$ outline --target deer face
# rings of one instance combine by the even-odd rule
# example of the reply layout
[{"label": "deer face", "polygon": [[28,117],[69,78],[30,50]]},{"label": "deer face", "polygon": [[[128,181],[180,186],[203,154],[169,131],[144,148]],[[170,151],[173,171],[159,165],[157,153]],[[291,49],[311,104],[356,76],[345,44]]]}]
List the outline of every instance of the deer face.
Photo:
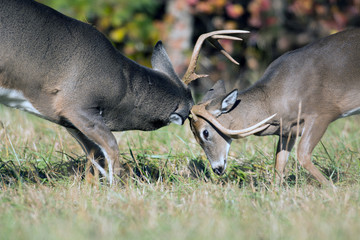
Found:
[{"label": "deer face", "polygon": [[201,118],[196,119],[192,118],[190,120],[190,126],[195,138],[200,145],[203,149],[210,163],[213,170],[216,174],[221,175],[224,173],[227,163],[227,157],[232,139],[224,135],[215,128],[207,121]]},{"label": "deer face", "polygon": [[248,136],[263,130],[270,126],[266,122],[275,116],[275,114],[247,128],[238,130],[231,129],[234,122],[238,121],[239,116],[236,110],[240,101],[237,99],[238,95],[238,91],[234,90],[228,94],[224,94],[225,88],[222,81],[218,81],[208,92],[200,103],[193,106],[191,111],[190,126],[193,133],[198,143],[200,144],[209,160],[214,172],[220,175],[223,174],[226,167],[226,161],[232,138],[240,138]]},{"label": "deer face", "polygon": [[[223,174],[225,170],[227,162],[227,157],[232,139],[229,137],[223,134],[213,125],[209,121],[204,118],[200,117],[193,113],[190,119],[190,126],[195,138],[200,145],[203,149],[209,161],[214,172],[219,175]],[[203,98],[200,104],[196,105],[201,107],[201,108],[213,117],[216,118],[220,111],[218,101],[219,103],[218,97],[225,94],[225,87],[223,81],[218,81],[206,94]]]}]

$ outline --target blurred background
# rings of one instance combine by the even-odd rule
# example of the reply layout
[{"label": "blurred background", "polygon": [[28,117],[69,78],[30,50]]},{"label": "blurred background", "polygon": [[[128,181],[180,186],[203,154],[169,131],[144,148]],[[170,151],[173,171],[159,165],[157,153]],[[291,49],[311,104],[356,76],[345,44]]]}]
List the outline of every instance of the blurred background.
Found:
[{"label": "blurred background", "polygon": [[150,66],[150,60],[153,47],[158,40],[162,40],[178,75],[182,77],[185,71],[197,38],[203,33],[223,29],[242,29],[251,31],[250,35],[242,35],[244,42],[236,42],[225,40],[221,42],[224,48],[239,62],[240,66],[231,63],[207,42],[202,49],[197,72],[209,74],[208,78],[196,80],[191,84],[196,99],[210,88],[214,82],[220,79],[226,80],[227,90],[235,88],[244,89],[261,77],[266,67],[276,58],[285,52],[301,47],[314,40],[345,29],[351,27],[360,26],[360,0],[131,0],[37,0],[67,15],[93,25],[106,35],[123,54],[143,65]]}]

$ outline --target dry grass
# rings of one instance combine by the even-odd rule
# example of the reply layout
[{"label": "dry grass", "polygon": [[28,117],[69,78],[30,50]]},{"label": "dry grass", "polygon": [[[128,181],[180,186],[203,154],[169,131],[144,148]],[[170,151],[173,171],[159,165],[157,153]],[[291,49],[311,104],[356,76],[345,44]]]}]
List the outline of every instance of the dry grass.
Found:
[{"label": "dry grass", "polygon": [[[226,239],[358,239],[360,232],[360,191],[359,176],[360,172],[358,124],[358,118],[339,121],[332,125],[314,153],[314,161],[322,171],[333,179],[338,187],[337,191],[319,188],[317,183],[302,169],[296,171],[294,157],[289,160],[287,184],[282,188],[274,188],[271,184],[273,173],[275,137],[252,137],[234,142],[231,147],[229,168],[226,175],[219,178],[212,173],[201,149],[195,142],[187,125],[180,127],[172,126],[153,132],[129,132],[117,134],[122,161],[131,169],[119,185],[109,187],[105,185],[92,186],[81,180],[84,157],[79,146],[62,128],[18,111],[0,107],[2,126],[0,130],[0,227],[1,239],[185,239]],[[294,184],[294,178],[298,180],[298,188]]]},{"label": "dry grass", "polygon": [[146,184],[142,183],[130,184],[125,187],[105,187],[97,188],[78,181],[59,183],[52,187],[36,185],[26,185],[16,189],[8,189],[0,194],[1,204],[0,230],[4,239],[144,239],[203,239],[207,238],[242,239],[358,239],[360,219],[360,192],[358,187],[345,187],[337,192],[306,186],[299,189],[290,188],[277,191],[258,189],[255,193],[248,188],[240,188],[233,184],[220,185],[194,182],[185,184]]}]

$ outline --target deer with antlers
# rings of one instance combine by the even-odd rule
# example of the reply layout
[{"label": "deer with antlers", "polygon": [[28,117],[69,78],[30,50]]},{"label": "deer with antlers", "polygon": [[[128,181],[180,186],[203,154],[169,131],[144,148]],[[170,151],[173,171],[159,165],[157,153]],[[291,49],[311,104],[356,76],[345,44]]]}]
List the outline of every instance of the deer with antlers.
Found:
[{"label": "deer with antlers", "polygon": [[226,94],[223,82],[216,83],[208,92],[199,104],[193,106],[190,124],[195,137],[204,150],[215,173],[220,175],[224,173],[226,166],[226,160],[232,139],[242,138],[254,134],[259,136],[272,135],[279,135],[275,167],[277,179],[282,181],[284,169],[290,152],[294,145],[297,136],[301,136],[297,151],[298,160],[303,167],[323,185],[333,186],[331,182],[315,167],[311,160],[312,151],[325,132],[329,124],[337,119],[360,113],[360,29],[352,29],[326,37],[297,50],[282,55],[269,66],[262,77],[249,88],[243,91],[234,90]]},{"label": "deer with antlers", "polygon": [[217,41],[218,38],[233,38],[222,34],[242,33],[246,31],[218,31],[202,35],[196,45],[186,74],[181,81],[177,75],[161,42],[156,43],[151,60],[152,69],[140,65],[124,56],[114,48],[106,37],[90,25],[68,17],[46,6],[34,1],[14,0],[0,0],[0,103],[10,107],[21,109],[65,127],[68,131],[79,143],[90,161],[111,184],[113,180],[113,173],[118,174],[120,170],[119,152],[116,139],[111,131],[141,130],[148,131],[157,129],[171,123],[182,124],[188,116],[193,103],[191,92],[187,84],[200,76],[196,75],[194,71],[201,46],[204,40],[210,38],[211,42],[226,54]]}]

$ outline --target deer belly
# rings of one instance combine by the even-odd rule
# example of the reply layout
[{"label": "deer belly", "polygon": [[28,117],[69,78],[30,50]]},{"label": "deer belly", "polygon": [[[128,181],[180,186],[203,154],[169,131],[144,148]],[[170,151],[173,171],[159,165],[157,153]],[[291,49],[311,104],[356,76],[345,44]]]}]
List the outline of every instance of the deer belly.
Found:
[{"label": "deer belly", "polygon": [[0,103],[1,103],[9,107],[15,108],[29,112],[38,115],[42,115],[24,96],[22,92],[18,90],[1,88],[0,86]]}]

